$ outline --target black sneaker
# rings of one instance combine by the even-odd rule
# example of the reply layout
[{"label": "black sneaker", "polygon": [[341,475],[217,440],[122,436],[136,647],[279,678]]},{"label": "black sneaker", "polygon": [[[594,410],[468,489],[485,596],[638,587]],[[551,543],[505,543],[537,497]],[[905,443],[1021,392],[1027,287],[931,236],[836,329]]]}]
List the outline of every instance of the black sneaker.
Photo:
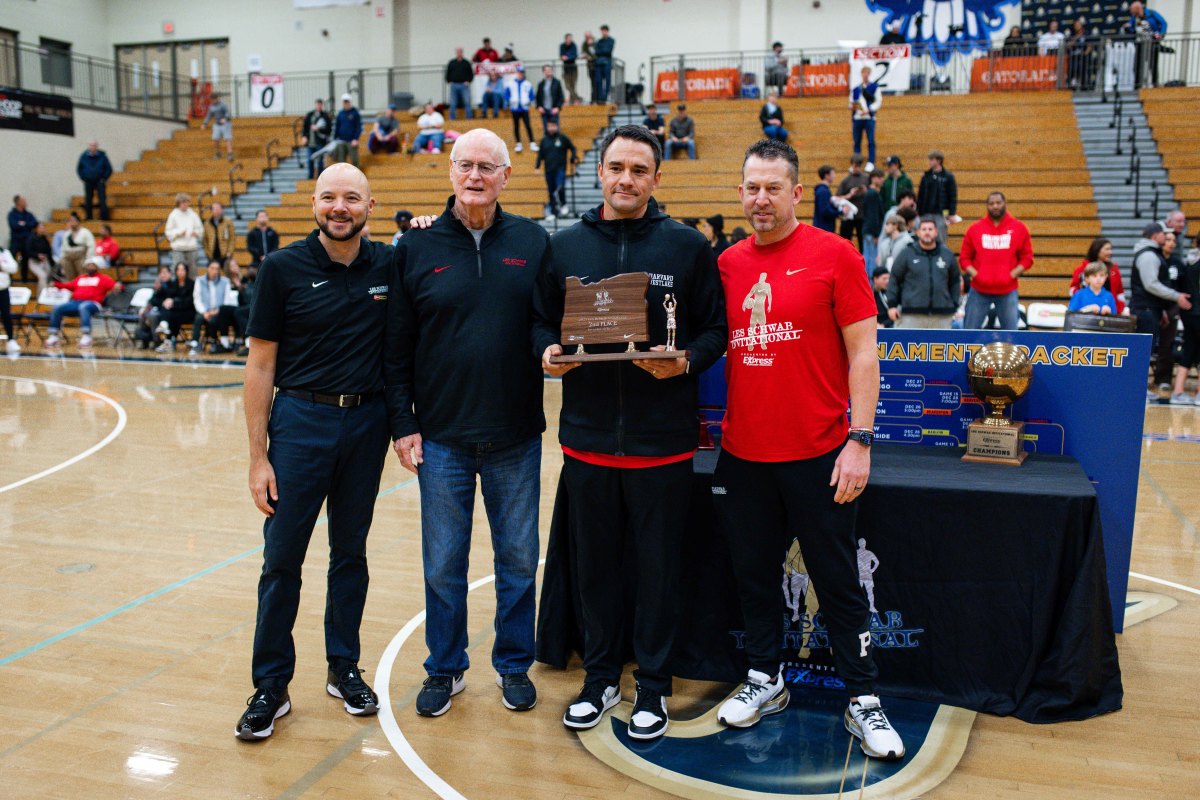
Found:
[{"label": "black sneaker", "polygon": [[434,717],[439,716],[447,712],[452,705],[451,697],[465,690],[465,681],[462,673],[451,676],[440,675],[428,677],[425,681],[416,701],[416,711],[420,716]]},{"label": "black sneaker", "polygon": [[601,680],[585,683],[575,702],[569,706],[563,717],[563,722],[566,727],[577,730],[594,728],[601,720],[605,712],[614,707],[622,700],[618,685],[605,685]]},{"label": "black sneaker", "polygon": [[518,711],[529,710],[536,705],[537,697],[536,690],[526,673],[516,673],[512,674],[497,675],[496,683],[502,688],[502,702],[508,709]]},{"label": "black sneaker", "polygon": [[346,713],[358,716],[377,714],[379,702],[377,695],[362,678],[357,664],[349,664],[337,672],[332,668],[328,669],[327,692],[332,696],[342,699]]},{"label": "black sneaker", "polygon": [[235,728],[235,737],[247,741],[255,741],[267,738],[272,735],[275,720],[291,711],[290,699],[286,690],[277,693],[267,688],[259,688],[247,701],[248,708],[242,715]]},{"label": "black sneaker", "polygon": [[658,738],[666,732],[669,722],[665,698],[660,692],[638,685],[633,709],[628,726],[628,734],[632,739],[649,740]]}]

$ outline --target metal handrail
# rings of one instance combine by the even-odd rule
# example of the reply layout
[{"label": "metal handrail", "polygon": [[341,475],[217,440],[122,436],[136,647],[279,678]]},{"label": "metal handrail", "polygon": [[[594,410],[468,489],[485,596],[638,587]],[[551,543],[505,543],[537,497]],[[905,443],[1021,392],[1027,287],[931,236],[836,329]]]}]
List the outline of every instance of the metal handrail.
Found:
[{"label": "metal handrail", "polygon": [[301,133],[304,123],[304,117],[299,117],[294,120],[292,125],[293,145],[293,150],[296,154],[297,166],[302,168],[305,166],[303,161],[300,140],[304,134]]},{"label": "metal handrail", "polygon": [[1151,188],[1153,191],[1153,196],[1151,212],[1151,219],[1157,220],[1159,215],[1158,212],[1160,198],[1159,193],[1159,186],[1157,181],[1152,181]]},{"label": "metal handrail", "polygon": [[268,181],[268,189],[273,195],[275,191],[273,181],[273,169],[279,165],[281,157],[278,153],[274,152],[272,148],[280,145],[278,138],[273,138],[265,145],[266,159],[266,174]]},{"label": "metal handrail", "polygon": [[1119,156],[1123,155],[1122,144],[1122,132],[1121,128],[1122,124],[1122,117],[1118,116],[1116,122],[1116,128],[1115,155]]},{"label": "metal handrail", "polygon": [[245,179],[237,174],[242,168],[241,162],[236,162],[230,169],[228,173],[228,177],[230,193],[230,200],[233,207],[235,219],[240,220],[242,219],[237,202],[236,184],[240,181],[244,189],[248,185]]},{"label": "metal handrail", "polygon": [[1134,212],[1133,216],[1138,219],[1142,217],[1140,206],[1141,165],[1140,162],[1140,157],[1135,159],[1130,176],[1126,181],[1127,185],[1131,183],[1134,187]]},{"label": "metal handrail", "polygon": [[160,246],[160,242],[165,241],[165,220],[156,224],[152,231],[153,241],[156,254],[156,267],[160,263],[164,249]]}]

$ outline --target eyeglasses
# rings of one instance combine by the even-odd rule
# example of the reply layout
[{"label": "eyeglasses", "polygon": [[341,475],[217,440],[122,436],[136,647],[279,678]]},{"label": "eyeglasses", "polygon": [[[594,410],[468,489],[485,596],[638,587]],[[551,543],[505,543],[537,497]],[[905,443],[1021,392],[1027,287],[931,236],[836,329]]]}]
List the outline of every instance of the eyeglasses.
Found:
[{"label": "eyeglasses", "polygon": [[481,176],[486,177],[492,176],[499,170],[504,168],[507,165],[499,165],[483,162],[476,162],[464,160],[455,160],[453,162],[458,172],[465,175],[470,173],[477,168]]}]

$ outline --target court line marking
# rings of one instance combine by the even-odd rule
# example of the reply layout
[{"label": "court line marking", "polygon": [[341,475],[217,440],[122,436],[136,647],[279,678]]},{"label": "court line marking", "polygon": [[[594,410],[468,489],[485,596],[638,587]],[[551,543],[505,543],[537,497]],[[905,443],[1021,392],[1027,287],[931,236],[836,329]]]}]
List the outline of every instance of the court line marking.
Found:
[{"label": "court line marking", "polygon": [[[414,775],[443,800],[467,800],[467,798],[452,787],[424,762],[403,734],[395,717],[390,698],[390,684],[392,668],[400,650],[412,634],[426,620],[426,609],[422,609],[403,626],[386,647],[376,669],[376,691],[380,698],[379,720],[382,729],[391,746]],[[496,576],[492,574],[474,581],[467,586],[467,594],[494,581]],[[545,557],[538,561],[539,568],[545,564]]]},{"label": "court line marking", "polygon": [[63,355],[53,355],[42,353],[21,354],[20,359],[31,361],[56,362],[71,362],[95,365],[107,364],[169,366],[176,367],[206,367],[226,369],[244,369],[245,361],[211,361],[161,360],[150,358],[117,358],[105,356],[93,356],[87,357]]},{"label": "court line marking", "polygon": [[1190,593],[1200,596],[1200,589],[1195,588],[1136,572],[1130,571],[1129,576]]},{"label": "court line marking", "polygon": [[80,453],[60,463],[35,474],[1,487],[0,494],[20,487],[63,470],[89,457],[109,444],[119,436],[127,425],[127,414],[122,405],[108,396],[80,387],[51,380],[5,375],[0,375],[0,380],[23,381],[42,384],[79,392],[104,402],[115,410],[118,418],[115,426],[101,441]]},{"label": "court line marking", "polygon": [[[139,597],[59,633],[0,659],[0,667],[4,666],[59,642],[133,609],[217,571],[263,551],[264,545],[257,546]],[[414,477],[377,493],[376,500],[391,494],[415,482],[418,478]],[[324,515],[317,520],[316,525],[320,525],[328,521],[328,516]]]}]

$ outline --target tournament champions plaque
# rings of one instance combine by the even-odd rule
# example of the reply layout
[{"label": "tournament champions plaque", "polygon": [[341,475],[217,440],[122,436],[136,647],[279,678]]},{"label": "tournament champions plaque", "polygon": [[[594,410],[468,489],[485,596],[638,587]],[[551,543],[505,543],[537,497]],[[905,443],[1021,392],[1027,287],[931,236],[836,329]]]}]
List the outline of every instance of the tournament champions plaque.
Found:
[{"label": "tournament champions plaque", "polygon": [[1027,393],[1031,382],[1032,366],[1026,352],[1009,343],[995,342],[979,348],[970,360],[968,367],[968,380],[973,393],[982,401],[993,406],[992,414],[968,425],[966,450],[963,461],[1021,466],[1028,454],[1023,448],[1024,422],[1014,422],[1004,415],[1004,407]]},{"label": "tournament champions plaque", "polygon": [[[646,298],[651,278],[646,272],[622,274],[593,283],[585,284],[578,277],[570,276],[565,279],[564,313],[561,328],[561,342],[564,348],[575,345],[575,352],[549,358],[555,364],[600,361],[622,361],[638,359],[671,359],[688,356],[688,351],[675,350],[677,300],[672,294],[666,294],[663,304],[667,319],[667,339],[665,351],[637,350],[636,344],[650,341],[649,308]],[[586,353],[584,346],[597,344],[627,344],[625,351],[601,353]]]}]

